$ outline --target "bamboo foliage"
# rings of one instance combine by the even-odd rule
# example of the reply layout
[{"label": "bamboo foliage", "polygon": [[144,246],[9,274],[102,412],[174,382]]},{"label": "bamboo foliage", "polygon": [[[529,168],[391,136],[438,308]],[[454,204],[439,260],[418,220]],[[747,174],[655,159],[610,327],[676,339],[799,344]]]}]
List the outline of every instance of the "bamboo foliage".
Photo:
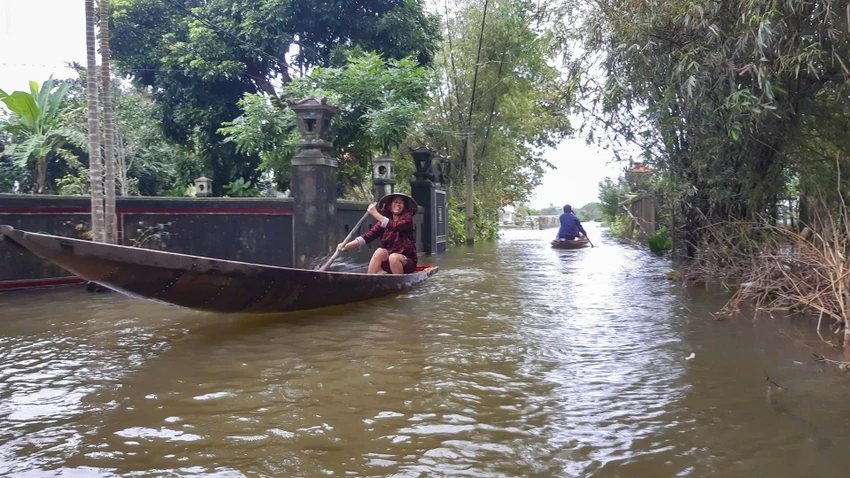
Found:
[{"label": "bamboo foliage", "polygon": [[[565,20],[564,44],[579,35],[585,55],[581,59],[586,116],[598,126],[595,137],[615,141],[615,152],[632,151],[664,173],[668,193],[677,197],[685,232],[684,243],[696,244],[701,227],[718,221],[775,218],[777,200],[787,196],[794,178],[806,175],[809,165],[789,155],[793,141],[812,141],[800,136],[801,131],[816,132],[812,118],[821,115],[820,99],[832,91],[846,110],[850,42],[847,0],[754,0],[727,2],[708,0],[673,2],[621,0],[598,0],[592,3],[564,0],[564,11],[586,20],[577,34]],[[827,120],[846,129],[846,116]]]}]

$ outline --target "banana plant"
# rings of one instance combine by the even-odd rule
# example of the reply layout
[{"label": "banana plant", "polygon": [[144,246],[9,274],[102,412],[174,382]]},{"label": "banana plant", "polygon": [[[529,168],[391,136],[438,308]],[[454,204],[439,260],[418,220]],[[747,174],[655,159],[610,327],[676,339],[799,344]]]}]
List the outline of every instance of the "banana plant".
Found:
[{"label": "banana plant", "polygon": [[61,119],[61,108],[70,84],[62,84],[57,87],[52,77],[39,86],[37,82],[30,81],[30,92],[16,91],[10,94],[0,89],[0,99],[13,114],[4,124],[0,124],[0,131],[7,133],[11,138],[11,144],[7,145],[6,153],[19,167],[27,168],[31,160],[35,160],[37,183],[37,193],[43,193],[46,187],[48,159],[54,152],[53,157],[58,157],[62,154],[71,154],[63,147],[70,143],[82,148],[86,147],[86,139],[84,135],[63,126]]}]

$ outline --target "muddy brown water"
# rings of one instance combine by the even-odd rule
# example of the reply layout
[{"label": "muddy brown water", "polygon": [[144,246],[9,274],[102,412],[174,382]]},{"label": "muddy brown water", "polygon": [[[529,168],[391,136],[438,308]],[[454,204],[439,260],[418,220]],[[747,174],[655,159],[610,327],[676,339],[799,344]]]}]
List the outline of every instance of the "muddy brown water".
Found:
[{"label": "muddy brown water", "polygon": [[[811,353],[794,341],[814,342],[810,322],[740,318],[717,322],[708,314],[723,305],[723,294],[681,289],[663,278],[670,262],[604,238],[593,228],[595,248],[560,252],[547,247],[554,231],[507,230],[497,243],[453,250],[449,255],[426,259],[441,266],[441,271],[423,286],[395,297],[324,310],[273,317],[226,316],[189,311],[112,294],[91,294],[78,287],[0,295],[0,476],[205,476],[228,477],[255,476],[571,476],[620,477],[705,476],[847,476],[850,470],[850,377],[833,367],[813,364]],[[766,396],[765,371],[784,388]]]}]

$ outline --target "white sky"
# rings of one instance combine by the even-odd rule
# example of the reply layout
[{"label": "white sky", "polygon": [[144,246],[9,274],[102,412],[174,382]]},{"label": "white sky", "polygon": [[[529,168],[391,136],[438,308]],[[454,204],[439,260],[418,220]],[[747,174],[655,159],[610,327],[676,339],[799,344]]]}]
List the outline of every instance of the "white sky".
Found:
[{"label": "white sky", "polygon": [[560,207],[567,204],[578,208],[588,203],[598,201],[598,183],[607,177],[615,178],[621,175],[624,165],[611,162],[613,155],[594,146],[588,146],[584,139],[575,138],[562,141],[557,148],[547,151],[544,157],[558,169],[548,171],[544,176],[542,184],[535,189],[534,195],[528,205],[537,210],[553,204]]},{"label": "white sky", "polygon": [[[9,93],[16,90],[28,91],[28,80],[34,80],[42,84],[52,73],[57,78],[74,77],[75,73],[63,65],[67,62],[74,61],[86,65],[84,0],[0,0],[0,84],[0,88]],[[530,202],[530,206],[538,209],[552,204],[559,206],[568,203],[578,207],[597,200],[599,182],[606,177],[617,177],[622,170],[622,166],[609,163],[611,155],[586,145],[582,138],[563,141],[557,148],[547,152],[546,157],[558,169],[548,171]]]},{"label": "white sky", "polygon": [[0,65],[0,88],[9,93],[16,90],[29,91],[28,81],[35,80],[40,84],[53,74],[55,78],[66,78],[75,76],[74,71],[63,67],[65,62],[76,61],[84,65],[86,60],[85,37],[85,13],[83,0],[0,0]]}]

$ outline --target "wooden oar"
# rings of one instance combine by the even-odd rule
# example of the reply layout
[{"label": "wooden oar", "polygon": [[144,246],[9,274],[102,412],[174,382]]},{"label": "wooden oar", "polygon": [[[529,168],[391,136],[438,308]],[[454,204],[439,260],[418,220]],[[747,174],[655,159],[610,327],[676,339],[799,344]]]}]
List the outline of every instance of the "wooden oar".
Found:
[{"label": "wooden oar", "polygon": [[585,235],[585,237],[590,245],[591,245],[592,249],[594,247],[593,243],[590,241],[589,237]]},{"label": "wooden oar", "polygon": [[[350,231],[347,237],[344,239],[343,244],[345,244],[349,242],[351,238],[359,228],[362,222],[371,214],[367,211],[363,216]],[[336,250],[332,256],[318,271],[327,271],[333,261],[337,258],[341,251]]]}]

